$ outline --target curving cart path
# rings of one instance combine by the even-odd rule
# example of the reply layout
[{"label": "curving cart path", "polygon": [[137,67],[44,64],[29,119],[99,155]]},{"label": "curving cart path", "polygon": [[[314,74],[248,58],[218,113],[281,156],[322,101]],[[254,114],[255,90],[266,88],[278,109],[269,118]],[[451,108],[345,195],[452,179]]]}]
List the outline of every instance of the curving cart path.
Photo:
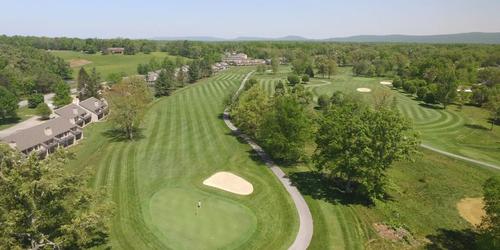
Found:
[{"label": "curving cart path", "polygon": [[[284,172],[276,165],[274,163],[264,150],[249,137],[241,132],[231,121],[228,109],[225,109],[223,115],[223,119],[225,123],[234,134],[246,141],[261,158],[279,180],[290,195],[296,207],[299,217],[299,229],[296,237],[289,249],[294,250],[305,250],[309,246],[313,233],[313,221],[311,213],[303,197],[295,186],[293,186],[290,180],[286,176]],[[238,96],[253,71],[246,75],[237,91],[233,97],[233,101]]]}]

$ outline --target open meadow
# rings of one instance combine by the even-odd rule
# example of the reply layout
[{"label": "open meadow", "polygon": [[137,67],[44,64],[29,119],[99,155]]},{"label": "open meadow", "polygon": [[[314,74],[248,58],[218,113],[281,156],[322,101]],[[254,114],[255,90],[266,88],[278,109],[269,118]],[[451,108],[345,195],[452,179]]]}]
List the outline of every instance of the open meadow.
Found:
[{"label": "open meadow", "polygon": [[[147,63],[153,58],[160,61],[169,55],[164,52],[153,52],[149,54],[138,53],[134,55],[122,55],[118,54],[102,55],[100,53],[92,54],[87,54],[75,51],[51,51],[51,53],[60,57],[69,63],[73,72],[73,78],[77,78],[78,70],[83,67],[89,72],[94,66],[99,74],[100,73],[103,78],[112,73],[124,73],[127,75],[132,75],[137,74],[137,65],[141,63]],[[171,58],[175,60],[175,57]]]},{"label": "open meadow", "polygon": [[[471,224],[461,217],[457,209],[457,203],[462,199],[468,197],[480,197],[482,193],[482,185],[488,177],[500,174],[497,170],[489,169],[441,155],[429,150],[422,149],[414,162],[398,162],[388,173],[389,184],[388,191],[389,198],[384,201],[377,201],[372,205],[366,205],[360,201],[345,195],[321,175],[316,173],[313,164],[307,163],[285,169],[306,199],[314,218],[314,234],[310,249],[398,249],[410,247],[421,248],[445,248],[461,246],[465,248],[472,247],[470,239]],[[449,151],[469,157],[495,163],[500,162],[498,152],[499,130],[498,126],[492,131],[482,128],[488,126],[486,112],[476,107],[464,106],[461,111],[452,105],[446,110],[428,108],[420,105],[414,99],[380,84],[381,78],[354,77],[350,68],[339,68],[339,74],[329,79],[313,78],[305,87],[310,90],[316,98],[322,94],[331,95],[336,89],[351,94],[369,103],[373,102],[373,96],[383,92],[397,96],[397,108],[413,122],[424,143]],[[403,227],[412,234],[413,238],[405,239],[404,243],[391,241],[380,236],[375,227],[375,223],[382,223],[396,227]],[[291,70],[287,67],[281,67],[278,74],[258,74],[254,75],[263,89],[272,95],[277,80],[285,81]],[[359,88],[370,88],[372,92],[362,93],[355,90]]]},{"label": "open meadow", "polygon": [[[295,238],[298,227],[297,213],[286,191],[266,166],[254,158],[251,148],[231,134],[221,118],[224,107],[222,100],[236,89],[250,68],[235,68],[175,92],[172,96],[159,99],[152,105],[143,119],[141,137],[132,142],[120,140],[111,133],[108,122],[98,123],[85,128],[86,138],[81,144],[71,149],[76,153],[76,159],[71,162],[69,168],[74,171],[86,170],[94,174],[92,183],[95,188],[105,188],[116,207],[111,228],[111,247],[121,249],[286,249]],[[202,185],[202,181],[219,171],[228,171],[242,177],[253,185],[254,192],[246,197]],[[197,208],[197,202],[201,202],[201,207]]]}]

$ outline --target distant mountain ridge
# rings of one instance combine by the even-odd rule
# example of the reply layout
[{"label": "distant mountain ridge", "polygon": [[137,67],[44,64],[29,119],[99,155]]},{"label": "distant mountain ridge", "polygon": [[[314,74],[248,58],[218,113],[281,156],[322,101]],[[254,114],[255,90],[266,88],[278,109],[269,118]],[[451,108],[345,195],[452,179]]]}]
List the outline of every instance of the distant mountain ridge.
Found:
[{"label": "distant mountain ridge", "polygon": [[178,40],[201,41],[319,41],[345,42],[376,43],[386,42],[393,43],[462,43],[485,44],[500,44],[500,32],[489,33],[481,32],[472,32],[468,33],[447,34],[435,35],[403,35],[399,34],[387,35],[363,35],[355,36],[320,39],[311,39],[300,36],[296,36],[292,35],[288,36],[275,38],[261,37],[238,37],[233,39],[229,39],[207,36],[196,36],[174,37],[161,37],[151,38],[154,40],[160,40],[169,41]]}]

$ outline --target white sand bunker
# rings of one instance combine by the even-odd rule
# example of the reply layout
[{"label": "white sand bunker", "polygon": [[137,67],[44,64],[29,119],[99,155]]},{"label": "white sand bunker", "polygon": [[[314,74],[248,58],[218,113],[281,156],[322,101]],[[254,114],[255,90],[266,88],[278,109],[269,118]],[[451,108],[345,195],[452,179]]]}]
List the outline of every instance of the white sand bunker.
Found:
[{"label": "white sand bunker", "polygon": [[483,217],[487,214],[486,213],[484,209],[484,202],[482,198],[462,198],[457,204],[457,208],[460,215],[462,217],[469,222],[475,226],[477,226],[481,223],[482,217]]},{"label": "white sand bunker", "polygon": [[371,89],[367,88],[358,88],[356,89],[359,93],[360,92],[366,93],[371,92]]},{"label": "white sand bunker", "polygon": [[244,179],[236,175],[229,172],[218,172],[203,181],[203,184],[209,186],[224,190],[225,191],[241,195],[250,195],[253,191],[253,185]]},{"label": "white sand bunker", "polygon": [[385,85],[392,85],[392,82],[388,81],[381,81],[380,84]]}]

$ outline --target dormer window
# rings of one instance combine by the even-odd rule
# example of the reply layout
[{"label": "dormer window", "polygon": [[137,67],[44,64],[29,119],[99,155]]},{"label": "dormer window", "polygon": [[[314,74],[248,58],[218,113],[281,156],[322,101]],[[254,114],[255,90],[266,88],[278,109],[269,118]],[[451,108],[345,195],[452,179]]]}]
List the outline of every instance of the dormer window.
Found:
[{"label": "dormer window", "polygon": [[51,136],[53,132],[52,131],[51,127],[46,127],[44,130],[45,135],[47,136]]}]

